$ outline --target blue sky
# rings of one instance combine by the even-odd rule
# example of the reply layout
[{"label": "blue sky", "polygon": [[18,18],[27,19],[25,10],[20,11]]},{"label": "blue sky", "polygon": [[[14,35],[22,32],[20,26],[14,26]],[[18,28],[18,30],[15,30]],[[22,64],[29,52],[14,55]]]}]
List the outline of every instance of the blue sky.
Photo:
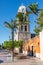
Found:
[{"label": "blue sky", "polygon": [[[43,8],[43,0],[0,0],[0,44],[4,42],[5,40],[9,40],[9,36],[11,36],[11,31],[7,28],[4,26],[4,21],[6,21],[10,22],[11,19],[15,19],[15,17],[17,13],[19,7],[22,3],[26,6],[27,6],[32,3],[37,2],[39,3],[39,8]],[[31,18],[30,22],[31,20],[30,31],[31,33],[35,33],[34,32],[33,30],[35,25],[34,24],[34,19],[36,16],[31,15],[31,16],[30,20]]]}]

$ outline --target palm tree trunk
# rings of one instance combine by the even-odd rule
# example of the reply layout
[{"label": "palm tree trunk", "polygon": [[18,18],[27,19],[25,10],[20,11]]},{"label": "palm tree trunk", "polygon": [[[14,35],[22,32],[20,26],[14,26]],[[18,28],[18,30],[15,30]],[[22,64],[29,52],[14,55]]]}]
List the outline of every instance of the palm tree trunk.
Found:
[{"label": "palm tree trunk", "polygon": [[14,29],[12,29],[12,61],[14,61]]}]

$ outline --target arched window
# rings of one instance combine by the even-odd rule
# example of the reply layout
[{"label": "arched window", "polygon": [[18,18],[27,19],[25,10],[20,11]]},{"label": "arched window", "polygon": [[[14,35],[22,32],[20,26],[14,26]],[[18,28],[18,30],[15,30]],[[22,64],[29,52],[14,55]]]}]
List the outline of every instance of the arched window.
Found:
[{"label": "arched window", "polygon": [[23,26],[21,26],[21,31],[23,31]]},{"label": "arched window", "polygon": [[27,31],[27,26],[25,26],[25,31]]}]

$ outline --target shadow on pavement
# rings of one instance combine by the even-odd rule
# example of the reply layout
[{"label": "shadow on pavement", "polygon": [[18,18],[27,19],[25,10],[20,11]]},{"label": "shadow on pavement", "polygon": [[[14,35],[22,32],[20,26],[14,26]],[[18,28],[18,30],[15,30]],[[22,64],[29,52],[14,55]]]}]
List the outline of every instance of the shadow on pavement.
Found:
[{"label": "shadow on pavement", "polygon": [[2,59],[1,61],[0,59],[0,63],[3,63]]}]

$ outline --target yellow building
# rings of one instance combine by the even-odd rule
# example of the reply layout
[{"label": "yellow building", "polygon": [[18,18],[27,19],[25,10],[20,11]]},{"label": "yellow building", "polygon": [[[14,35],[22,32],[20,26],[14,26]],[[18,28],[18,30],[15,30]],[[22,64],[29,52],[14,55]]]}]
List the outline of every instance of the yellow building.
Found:
[{"label": "yellow building", "polygon": [[[33,54],[38,57],[39,57],[40,51],[40,40],[39,36],[37,36],[29,40],[25,43],[24,44],[23,48],[24,46],[23,50],[26,51],[27,51],[28,55],[32,50],[33,52]],[[33,46],[33,50],[32,48]]]}]

